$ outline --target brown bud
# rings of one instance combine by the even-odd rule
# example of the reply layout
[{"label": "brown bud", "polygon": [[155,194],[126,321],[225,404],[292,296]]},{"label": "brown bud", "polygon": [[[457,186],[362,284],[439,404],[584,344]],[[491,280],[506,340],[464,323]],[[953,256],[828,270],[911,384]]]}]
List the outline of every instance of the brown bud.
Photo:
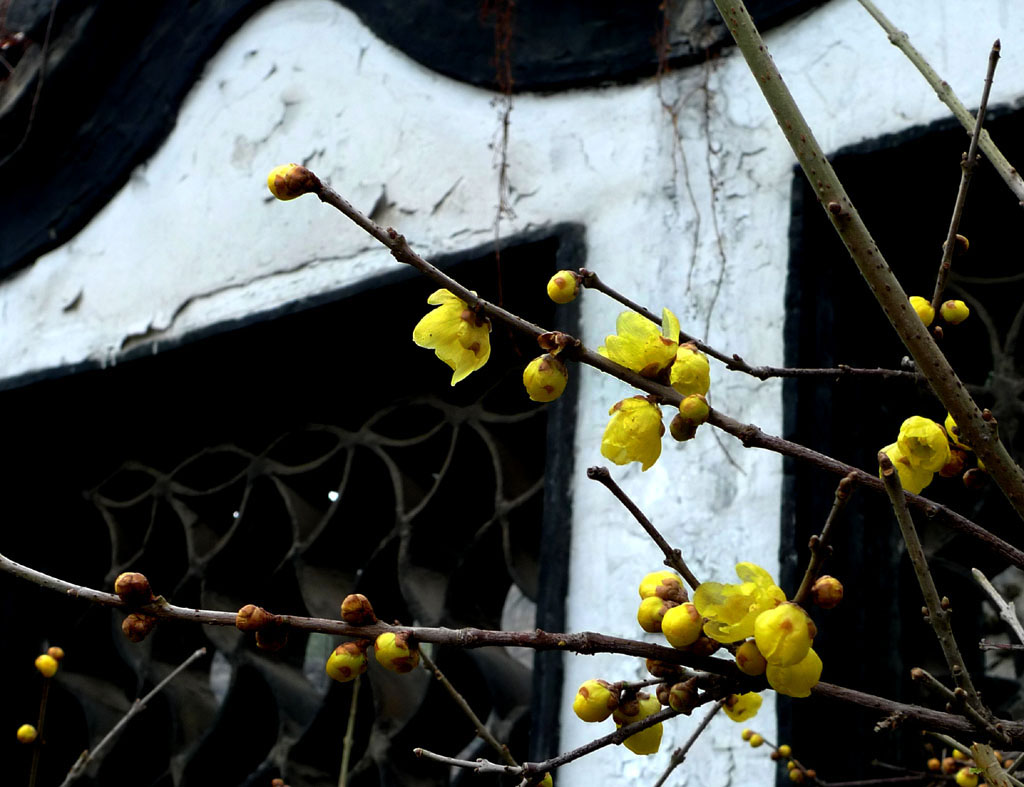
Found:
[{"label": "brown bud", "polygon": [[951,605],[950,599],[946,596],[943,596],[940,602],[940,605],[943,610],[949,610]]},{"label": "brown bud", "polygon": [[683,442],[690,440],[694,438],[699,424],[695,424],[681,414],[676,414],[670,423],[669,430],[671,435],[676,441]]},{"label": "brown bud", "polygon": [[919,667],[914,667],[910,672],[912,680],[920,680],[924,678],[925,673],[923,669]]},{"label": "brown bud", "polygon": [[969,248],[969,241],[967,237],[961,234],[955,234],[954,250],[954,254],[959,255],[967,252]]},{"label": "brown bud", "polygon": [[62,660],[65,654],[62,648],[57,646],[52,646],[47,650],[47,654],[54,659],[58,661]]},{"label": "brown bud", "polygon": [[646,659],[646,666],[647,670],[652,677],[673,679],[681,675],[682,670],[680,666],[672,663],[654,659]]},{"label": "brown bud", "polygon": [[716,652],[721,647],[721,643],[714,640],[702,633],[694,643],[684,649],[685,651],[698,656],[709,656]]},{"label": "brown bud", "polygon": [[135,572],[124,572],[117,577],[114,584],[115,593],[127,604],[134,606],[146,604],[153,600],[152,590],[149,581],[143,574]]},{"label": "brown bud", "polygon": [[656,690],[656,695],[659,702],[663,705],[669,705],[669,695],[671,687],[668,683],[662,683],[657,685]]},{"label": "brown bud", "polygon": [[953,757],[946,757],[942,759],[941,769],[944,774],[953,774],[958,768],[956,761]]},{"label": "brown bud", "polygon": [[844,589],[842,583],[834,577],[827,575],[823,575],[816,580],[811,589],[813,602],[823,609],[833,609],[842,601],[844,594]]},{"label": "brown bud", "polygon": [[816,778],[816,769],[806,769],[805,774],[807,778],[812,780]]},{"label": "brown bud", "polygon": [[237,612],[235,626],[242,631],[257,631],[274,621],[274,615],[268,612],[264,609],[255,605],[249,604],[244,606]]},{"label": "brown bud", "polygon": [[962,450],[955,448],[951,448],[950,456],[950,460],[938,471],[941,477],[950,478],[957,476],[962,472],[966,461],[966,453]]},{"label": "brown bud", "polygon": [[985,486],[986,480],[986,474],[978,468],[971,468],[964,473],[963,480],[965,487],[971,490],[980,490]]},{"label": "brown bud", "polygon": [[350,625],[357,626],[370,625],[377,622],[377,618],[367,597],[361,594],[349,594],[343,601],[340,608],[342,620]]},{"label": "brown bud", "polygon": [[771,760],[776,761],[780,760],[782,756],[777,750],[773,750],[769,755]]},{"label": "brown bud", "polygon": [[687,715],[691,713],[696,704],[697,698],[696,678],[691,678],[684,682],[677,683],[671,687],[669,694],[669,705],[672,709]]},{"label": "brown bud", "polygon": [[131,613],[122,621],[122,633],[132,642],[137,643],[144,640],[157,624],[157,618],[148,615],[137,613]]},{"label": "brown bud", "polygon": [[275,652],[280,650],[286,646],[288,637],[287,627],[276,623],[257,630],[255,638],[257,647],[268,652]]},{"label": "brown bud", "polygon": [[274,778],[271,783],[271,787],[284,787],[285,783],[283,779],[279,778]]},{"label": "brown bud", "polygon": [[941,325],[935,324],[932,329],[933,333],[937,340],[941,341],[944,337],[944,332]]}]

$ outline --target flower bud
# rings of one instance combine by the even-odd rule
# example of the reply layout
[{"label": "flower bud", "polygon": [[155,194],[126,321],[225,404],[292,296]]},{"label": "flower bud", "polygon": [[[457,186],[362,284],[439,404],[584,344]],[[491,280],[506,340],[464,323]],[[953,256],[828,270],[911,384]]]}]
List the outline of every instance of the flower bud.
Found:
[{"label": "flower bud", "polygon": [[694,644],[701,637],[704,620],[692,603],[686,603],[668,610],[661,621],[661,630],[670,644],[677,648],[686,648]]},{"label": "flower bud", "polygon": [[338,682],[349,682],[367,670],[367,651],[370,644],[370,640],[358,640],[344,643],[338,646],[329,657],[325,667],[327,675]]},{"label": "flower bud", "polygon": [[940,314],[943,320],[953,325],[958,324],[966,320],[970,313],[969,309],[965,302],[961,300],[947,300],[940,306]]},{"label": "flower bud", "polygon": [[115,593],[128,605],[136,606],[147,604],[154,599],[149,581],[143,574],[135,572],[124,572],[117,577],[114,584]]},{"label": "flower bud", "polygon": [[152,616],[138,613],[130,613],[122,622],[122,632],[131,642],[136,643],[142,642],[152,631],[155,627],[158,619]]},{"label": "flower bud", "polygon": [[63,659],[65,654],[62,648],[58,646],[52,646],[47,650],[47,654],[53,658],[58,662]]},{"label": "flower bud", "polygon": [[547,284],[547,293],[549,298],[557,304],[566,304],[574,300],[577,296],[579,289],[579,275],[569,270],[563,270],[553,275]]},{"label": "flower bud", "polygon": [[319,185],[319,181],[315,175],[304,166],[292,163],[273,168],[268,175],[267,182],[269,190],[278,200],[287,201],[315,190]]},{"label": "flower bud", "polygon": [[786,758],[791,757],[792,753],[791,747],[787,744],[781,744],[777,750],[780,756]]},{"label": "flower bud", "polygon": [[972,772],[970,767],[963,767],[958,770],[955,777],[955,783],[960,787],[977,787],[979,780],[978,775]]},{"label": "flower bud", "polygon": [[909,301],[911,306],[926,327],[932,324],[935,315],[934,310],[928,300],[920,296],[910,296]]},{"label": "flower bud", "polygon": [[757,733],[752,733],[748,740],[749,744],[752,748],[757,748],[764,744],[764,737]]},{"label": "flower bud", "polygon": [[652,596],[641,601],[637,614],[637,620],[642,629],[649,633],[656,633],[662,631],[662,621],[665,614],[672,608],[676,606],[675,602],[666,601],[656,596]]},{"label": "flower bud", "polygon": [[960,440],[960,431],[951,414],[947,413],[944,423],[945,430],[950,440],[958,447],[969,451],[972,450],[970,446]]},{"label": "flower bud", "polygon": [[679,406],[680,411],[672,420],[669,427],[670,433],[676,441],[682,442],[692,439],[695,435],[698,427],[707,421],[710,411],[705,397],[699,394],[692,394],[683,399]]},{"label": "flower bud", "polygon": [[754,717],[760,709],[763,700],[757,692],[749,692],[741,695],[732,694],[727,697],[722,709],[729,718],[736,722],[742,722]]},{"label": "flower bud", "polygon": [[656,697],[642,691],[636,693],[631,696],[623,695],[618,706],[613,713],[613,718],[617,725],[622,726],[638,721],[660,710],[661,706]]},{"label": "flower bud", "polygon": [[842,583],[837,579],[829,575],[823,575],[816,580],[811,589],[812,597],[814,603],[823,609],[833,609],[843,600],[844,590]]},{"label": "flower bud", "polygon": [[532,401],[543,402],[551,402],[561,396],[565,389],[568,381],[568,372],[564,363],[552,354],[545,354],[534,359],[525,367],[523,374],[523,382],[529,397]]},{"label": "flower bud", "polygon": [[735,659],[738,669],[745,674],[752,676],[758,676],[764,674],[767,664],[766,660],[758,649],[754,640],[745,640],[736,650],[735,655]]},{"label": "flower bud", "polygon": [[553,778],[550,772],[545,772],[544,777],[537,783],[537,787],[553,787]]},{"label": "flower bud", "polygon": [[37,736],[37,730],[32,724],[22,724],[17,731],[17,738],[19,742],[27,744],[35,741]]},{"label": "flower bud", "polygon": [[694,655],[703,657],[713,655],[723,644],[709,637],[705,633],[701,633],[699,637],[689,646],[684,649]]},{"label": "flower bud", "polygon": [[696,682],[696,678],[691,678],[684,682],[679,682],[671,686],[669,693],[669,707],[688,716],[696,705],[698,697]]},{"label": "flower bud", "polygon": [[805,774],[798,769],[800,768],[793,768],[788,771],[788,778],[793,782],[798,784],[804,782],[805,778]]},{"label": "flower bud", "polygon": [[287,645],[288,637],[288,631],[286,627],[275,621],[270,625],[268,625],[256,631],[255,640],[256,646],[262,650],[270,652],[275,652],[282,649]]},{"label": "flower bud", "polygon": [[940,476],[946,478],[951,478],[955,477],[963,472],[966,462],[966,452],[958,448],[952,448],[950,452],[950,460],[938,471]]},{"label": "flower bud", "polygon": [[956,761],[951,757],[945,757],[942,761],[942,771],[944,774],[951,775],[956,771],[957,767]]},{"label": "flower bud", "polygon": [[757,647],[765,658],[768,664],[780,667],[792,666],[802,661],[807,655],[816,634],[816,627],[801,607],[791,602],[785,602],[774,608],[761,613],[755,621],[754,632]]},{"label": "flower bud", "polygon": [[386,632],[378,636],[374,644],[375,657],[378,663],[388,669],[401,674],[409,673],[419,664],[420,654],[418,648],[414,645],[410,645],[410,633],[402,631],[397,633]]},{"label": "flower bud", "polygon": [[939,771],[941,768],[941,761],[935,757],[931,757],[927,762],[927,766],[928,770],[933,771]]},{"label": "flower bud", "polygon": [[359,594],[349,594],[343,601],[340,608],[342,620],[350,625],[357,626],[371,625],[377,622],[377,618],[369,601],[365,595]]},{"label": "flower bud", "polygon": [[741,732],[741,739],[744,741],[749,742],[751,738],[755,733],[749,728],[744,728]]},{"label": "flower bud", "polygon": [[662,678],[671,680],[679,677],[683,671],[680,665],[664,661],[653,659],[646,659],[646,669],[652,677]]},{"label": "flower bud", "polygon": [[670,383],[672,387],[685,397],[695,394],[706,395],[710,386],[710,369],[708,360],[706,355],[698,350],[695,343],[688,342],[678,346],[675,360],[670,367]]},{"label": "flower bud", "polygon": [[662,599],[674,601],[681,603],[689,600],[680,576],[673,571],[664,570],[647,574],[642,580],[639,587],[639,594],[642,599],[650,598],[655,596]]},{"label": "flower bud", "polygon": [[242,631],[256,631],[273,622],[274,616],[262,608],[251,604],[244,606],[237,612],[235,626]]},{"label": "flower bud", "polygon": [[58,662],[51,656],[47,654],[42,654],[35,659],[35,668],[46,678],[52,678],[58,670]]},{"label": "flower bud", "polygon": [[612,686],[608,682],[598,679],[592,679],[584,682],[579,688],[573,703],[573,710],[580,719],[586,722],[601,722],[608,718],[617,707],[619,703],[618,692],[612,691]]}]

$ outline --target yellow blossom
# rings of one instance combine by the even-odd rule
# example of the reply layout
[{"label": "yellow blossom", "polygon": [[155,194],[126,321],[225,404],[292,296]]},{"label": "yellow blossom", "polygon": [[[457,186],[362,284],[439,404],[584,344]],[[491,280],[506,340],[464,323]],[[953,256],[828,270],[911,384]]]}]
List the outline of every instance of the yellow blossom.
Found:
[{"label": "yellow blossom", "polygon": [[663,309],[663,318],[660,330],[656,324],[636,312],[628,311],[620,314],[616,322],[616,334],[607,336],[605,345],[598,348],[598,353],[648,378],[656,378],[675,361],[678,344],[679,324],[674,314],[667,309]]},{"label": "yellow blossom", "polygon": [[793,697],[806,697],[810,695],[811,688],[818,683],[822,670],[822,661],[811,647],[804,659],[795,665],[789,666],[780,666],[768,665],[766,672],[766,677],[770,686],[779,693]]},{"label": "yellow blossom", "polygon": [[[880,451],[886,454],[896,469],[903,489],[914,494],[918,494],[931,483],[934,473],[913,466],[900,449],[896,442],[884,448]],[[881,470],[878,475],[881,477]]]},{"label": "yellow blossom", "polygon": [[427,300],[428,304],[438,307],[424,316],[415,327],[412,340],[419,346],[434,350],[437,356],[454,370],[451,382],[453,386],[486,363],[490,354],[489,332],[490,321],[474,313],[465,302],[446,289],[441,289],[434,292]]},{"label": "yellow blossom", "polygon": [[601,454],[619,466],[635,461],[641,462],[643,472],[650,468],[659,457],[661,452],[661,437],[664,432],[660,408],[641,396],[637,396],[619,402],[610,409],[609,413],[612,417],[605,430],[601,445]]},{"label": "yellow blossom", "polygon": [[757,692],[750,692],[740,695],[733,694],[728,696],[723,706],[723,711],[733,722],[740,722],[748,720],[756,715],[762,704],[762,698]]},{"label": "yellow blossom", "polygon": [[938,423],[922,416],[910,416],[901,426],[897,443],[900,451],[912,466],[930,472],[935,472],[941,469],[950,459],[949,443],[945,431]]},{"label": "yellow blossom", "polygon": [[678,347],[675,360],[670,370],[670,384],[685,397],[696,394],[703,396],[707,394],[710,384],[710,374],[709,363],[706,355],[698,350],[693,342],[688,342]]},{"label": "yellow blossom", "polygon": [[921,320],[926,327],[930,325],[934,319],[935,313],[933,308],[928,300],[920,296],[910,296],[909,299],[910,304]]},{"label": "yellow blossom", "polygon": [[[614,715],[617,728],[642,720],[659,711],[661,706],[657,698],[642,692],[637,695],[637,699],[619,706]],[[663,730],[662,724],[658,723],[629,737],[623,742],[626,747],[635,754],[646,755],[656,753],[660,747]]]},{"label": "yellow blossom", "polygon": [[755,622],[755,640],[757,647],[769,665],[780,666],[792,666],[802,661],[806,657],[817,631],[814,624],[801,607],[789,601],[759,615]]},{"label": "yellow blossom", "polygon": [[951,414],[948,413],[944,422],[946,432],[955,445],[966,450],[972,450],[970,446],[960,440],[960,431],[955,422]]},{"label": "yellow blossom", "polygon": [[704,626],[704,632],[717,642],[728,643],[745,639],[753,635],[755,620],[764,611],[772,609],[785,600],[785,594],[774,582],[769,573],[756,564],[745,562],[736,565],[736,571],[742,584],[727,584],[712,582],[702,583],[695,592],[693,601],[699,613],[708,619]]}]

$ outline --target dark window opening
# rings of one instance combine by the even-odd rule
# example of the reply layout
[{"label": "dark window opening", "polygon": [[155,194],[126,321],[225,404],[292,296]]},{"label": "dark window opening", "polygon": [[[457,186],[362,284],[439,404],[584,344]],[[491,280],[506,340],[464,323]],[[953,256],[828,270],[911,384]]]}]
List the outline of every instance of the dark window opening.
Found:
[{"label": "dark window opening", "polygon": [[[38,382],[2,393],[8,514],[1,550],[15,560],[87,586],[109,588],[117,572],[138,569],[174,604],[230,610],[252,602],[276,612],[337,618],[345,594],[364,592],[382,619],[420,625],[562,629],[569,528],[567,495],[575,408],[574,389],[546,408],[528,401],[521,383],[522,366],[539,352],[536,345],[495,324],[489,364],[452,388],[449,367],[410,340],[414,324],[430,309],[425,299],[437,286],[405,270],[301,311],[276,316],[115,367]],[[83,784],[210,785],[266,784],[280,774],[294,787],[336,783],[353,686],[327,680],[323,667],[336,639],[292,632],[288,646],[276,655],[257,650],[252,637],[232,629],[163,622],[142,644],[129,644],[120,631],[122,616],[2,575],[6,675],[13,676],[3,711],[8,729],[35,718],[40,689],[31,662],[45,643],[60,644],[68,654],[51,693],[40,785],[57,784],[83,749],[95,744],[137,698],[200,645],[209,648],[201,667],[181,676],[133,723]],[[359,694],[349,785],[444,784],[464,778],[412,755],[415,746],[468,757],[487,756],[465,717],[424,670],[400,677],[371,664]],[[555,754],[561,654],[512,654],[499,648],[462,651],[438,648],[432,657],[520,760]],[[508,242],[501,255],[502,292],[508,308],[547,328],[575,331],[576,306],[555,308],[543,291],[554,270],[582,266],[582,231],[568,224]],[[499,270],[488,247],[439,261],[467,285],[494,300]],[[3,759],[19,782],[27,775],[29,755],[5,741]]]}]

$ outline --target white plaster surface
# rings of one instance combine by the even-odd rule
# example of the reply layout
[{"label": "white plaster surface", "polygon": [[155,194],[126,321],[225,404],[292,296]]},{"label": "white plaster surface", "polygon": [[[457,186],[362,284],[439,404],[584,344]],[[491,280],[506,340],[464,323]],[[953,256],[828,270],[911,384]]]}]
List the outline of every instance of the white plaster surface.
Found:
[{"label": "white plaster surface", "polygon": [[[425,257],[478,245],[492,238],[497,188],[493,148],[499,121],[490,94],[435,75],[378,41],[353,15],[327,0],[280,0],[257,15],[223,46],[189,96],[169,140],[88,226],[72,240],[0,285],[0,367],[7,378],[94,358],[115,363],[124,348],[152,344],[377,274],[397,264],[361,231],[311,197],[284,204],[269,199],[263,180],[271,166],[291,160],[304,162],[365,211],[380,203],[378,221],[398,227]],[[502,224],[505,233],[567,221],[587,226],[587,266],[643,304],[672,307],[687,330],[755,363],[781,364],[792,156],[738,54],[731,50],[718,60],[671,74],[656,82],[515,98],[509,155],[516,218]],[[781,461],[707,429],[686,445],[666,441],[662,459],[645,474],[636,466],[614,471],[617,480],[686,555],[698,577],[731,581],[738,560],[754,560],[776,573]],[[947,116],[943,106],[855,0],[835,0],[767,35],[778,65],[826,150]],[[635,637],[636,582],[660,564],[658,551],[603,490],[583,479],[586,466],[603,462],[598,449],[609,406],[632,393],[623,384],[584,370],[572,376],[580,391],[568,628]],[[993,90],[992,104],[1018,102],[1024,93],[1024,4],[1011,0],[881,0],[883,6],[970,106],[976,103],[991,41],[1002,37],[1004,60]],[[773,770],[767,756],[740,743],[738,726],[719,718],[671,782],[691,785],[770,784]],[[558,784],[653,783],[674,747],[685,740],[697,719],[682,719],[668,728],[660,755],[637,759],[621,748],[606,749],[561,770]],[[780,386],[725,372],[718,364],[711,369],[714,406],[776,434],[781,426]],[[642,665],[621,656],[569,658],[566,672],[562,748],[577,746],[595,734],[568,709],[577,684],[596,675],[612,680],[641,676]],[[594,347],[611,331],[618,308],[590,293],[583,302],[583,340]],[[773,737],[775,708],[768,695],[755,725]],[[662,99],[678,113],[677,135]]]}]

